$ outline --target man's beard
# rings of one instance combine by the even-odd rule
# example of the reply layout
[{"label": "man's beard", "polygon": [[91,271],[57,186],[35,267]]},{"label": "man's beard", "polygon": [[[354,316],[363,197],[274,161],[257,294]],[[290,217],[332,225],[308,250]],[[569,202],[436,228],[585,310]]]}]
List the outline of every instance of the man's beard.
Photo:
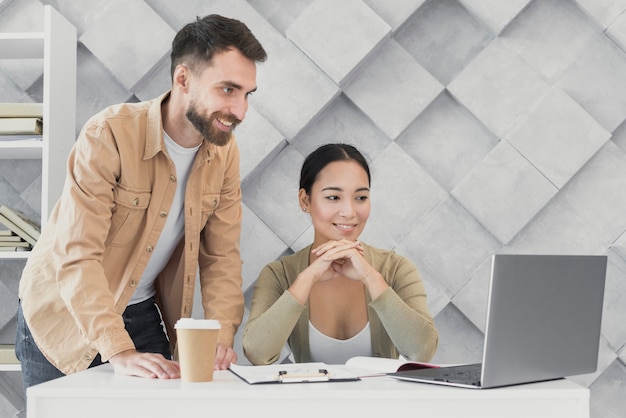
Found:
[{"label": "man's beard", "polygon": [[[209,117],[205,117],[198,112],[195,102],[193,100],[189,105],[186,115],[187,118],[201,135],[202,135],[205,140],[218,146],[224,146],[230,141],[231,133],[241,121],[234,117],[224,115],[219,112],[215,112]],[[228,132],[221,130],[213,126],[213,121],[218,118],[232,122],[230,129]]]}]

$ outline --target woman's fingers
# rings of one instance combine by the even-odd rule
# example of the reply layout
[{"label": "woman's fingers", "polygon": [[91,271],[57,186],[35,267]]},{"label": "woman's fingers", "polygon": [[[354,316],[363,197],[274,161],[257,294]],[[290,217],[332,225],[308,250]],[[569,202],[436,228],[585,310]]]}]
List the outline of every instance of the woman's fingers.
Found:
[{"label": "woman's fingers", "polygon": [[312,253],[319,256],[333,250],[342,250],[354,248],[360,249],[361,254],[363,249],[359,241],[340,240],[342,241],[329,241],[323,244],[316,248],[312,249]]}]

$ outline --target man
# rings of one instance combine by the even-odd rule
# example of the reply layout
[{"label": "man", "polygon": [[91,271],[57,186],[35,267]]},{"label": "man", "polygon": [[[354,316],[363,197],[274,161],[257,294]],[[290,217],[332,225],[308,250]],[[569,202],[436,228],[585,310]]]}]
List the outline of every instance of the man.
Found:
[{"label": "man", "polygon": [[24,269],[20,284],[16,352],[21,362],[26,387],[109,361],[117,374],[157,378],[179,378],[179,364],[172,360],[176,341],[173,326],[178,318],[191,316],[195,278],[199,271],[205,317],[219,320],[222,324],[216,355],[216,369],[224,369],[237,360],[231,344],[243,314],[239,244],[241,216],[241,197],[238,148],[232,130],[245,118],[249,95],[256,90],[256,63],[267,59],[263,47],[243,23],[214,14],[192,22],[179,31],[172,44],[171,60],[172,90],[149,102],[113,105],[88,120],[70,154],[65,189]]}]

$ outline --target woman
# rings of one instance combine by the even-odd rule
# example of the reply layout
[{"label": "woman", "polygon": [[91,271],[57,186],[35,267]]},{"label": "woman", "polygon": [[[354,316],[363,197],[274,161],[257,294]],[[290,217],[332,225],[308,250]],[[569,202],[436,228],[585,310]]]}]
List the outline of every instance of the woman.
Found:
[{"label": "woman", "polygon": [[357,240],[364,228],[370,213],[370,172],[366,160],[355,147],[344,144],[327,144],[317,149],[306,158],[301,171],[299,201],[302,210],[310,214],[314,228],[314,243],[306,248],[267,265],[260,274],[255,287],[250,315],[243,336],[243,351],[252,364],[269,364],[278,360],[282,348],[287,340],[296,362],[320,361],[330,364],[342,364],[351,357],[359,355],[392,358],[398,358],[399,354],[413,361],[430,361],[436,349],[439,336],[427,307],[425,290],[417,269],[408,259],[392,252],[369,246]]}]

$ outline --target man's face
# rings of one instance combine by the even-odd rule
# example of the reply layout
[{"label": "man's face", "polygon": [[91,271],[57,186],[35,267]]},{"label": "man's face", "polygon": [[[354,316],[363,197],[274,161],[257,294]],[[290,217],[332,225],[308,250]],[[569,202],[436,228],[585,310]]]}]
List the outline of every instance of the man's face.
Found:
[{"label": "man's face", "polygon": [[247,58],[237,49],[232,49],[215,55],[211,66],[207,67],[200,73],[193,76],[193,81],[190,86],[188,107],[186,113],[187,118],[201,135],[209,142],[221,146],[227,144],[235,127],[244,119],[248,108],[248,96],[256,90],[256,66],[255,62]]},{"label": "man's face", "polygon": [[[241,120],[224,115],[220,112],[215,112],[209,116],[205,116],[203,112],[199,111],[195,100],[190,102],[186,115],[187,118],[203,137],[205,140],[218,146],[222,146],[227,144],[231,137],[231,133],[241,121]],[[230,129],[225,128],[230,124]],[[221,125],[224,129],[217,128]]]}]

